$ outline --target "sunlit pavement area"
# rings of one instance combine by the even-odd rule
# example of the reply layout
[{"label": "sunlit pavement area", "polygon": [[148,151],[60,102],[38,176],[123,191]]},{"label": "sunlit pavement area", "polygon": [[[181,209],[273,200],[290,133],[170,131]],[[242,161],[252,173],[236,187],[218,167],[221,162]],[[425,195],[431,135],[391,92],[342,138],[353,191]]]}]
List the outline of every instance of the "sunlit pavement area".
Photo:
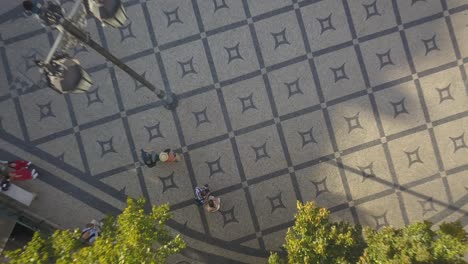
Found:
[{"label": "sunlit pavement area", "polygon": [[[176,93],[180,101],[176,111],[166,110],[156,96],[88,47],[78,47],[68,53],[80,61],[93,78],[93,86],[88,93],[61,95],[46,87],[33,61],[46,56],[57,34],[22,14],[21,1],[4,1],[0,13],[0,159],[24,158],[39,166],[39,179],[18,185],[39,195],[29,209],[62,227],[79,227],[106,214],[116,214],[125,206],[126,196],[146,198],[152,205],[170,202],[174,216],[167,226],[182,235],[191,250],[170,259],[172,263],[262,263],[271,251],[280,251],[287,228],[293,224],[296,201],[314,201],[331,210],[333,219],[379,228],[386,225],[401,226],[420,220],[429,220],[437,224],[458,220],[466,227],[468,223],[468,0],[326,0],[322,1],[266,0],[130,0],[125,5],[131,23],[119,29],[104,27],[93,18],[89,18],[87,30],[94,39],[158,87]],[[183,161],[148,169],[141,165],[139,150],[148,146],[161,150],[170,147],[183,154]],[[209,214],[194,203],[193,187],[209,183],[211,191],[221,197],[221,211]],[[72,7],[73,1],[62,1],[66,9]]]}]

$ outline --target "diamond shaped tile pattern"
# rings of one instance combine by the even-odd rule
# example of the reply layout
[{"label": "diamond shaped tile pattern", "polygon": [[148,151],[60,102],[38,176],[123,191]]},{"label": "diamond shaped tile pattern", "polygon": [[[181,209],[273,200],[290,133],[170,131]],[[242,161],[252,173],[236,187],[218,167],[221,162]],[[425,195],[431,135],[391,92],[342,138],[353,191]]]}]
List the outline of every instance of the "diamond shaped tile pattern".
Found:
[{"label": "diamond shaped tile pattern", "polygon": [[[294,216],[296,200],[313,201],[332,210],[332,218],[379,229],[387,225],[400,226],[426,219],[439,223],[448,219],[443,208],[454,207],[466,215],[466,180],[467,156],[468,106],[466,8],[460,1],[449,1],[447,8],[438,1],[369,1],[201,0],[127,1],[125,7],[130,21],[118,29],[89,25],[90,36],[158,88],[177,95],[180,104],[173,112],[165,109],[157,94],[129,77],[115,65],[108,63],[89,47],[76,46],[68,53],[82,63],[93,79],[93,86],[86,93],[61,95],[51,90],[34,61],[43,59],[49,51],[51,34],[39,28],[33,18],[23,18],[15,1],[6,1],[0,24],[0,136],[2,159],[16,156],[8,146],[19,148],[52,174],[44,184],[54,186],[65,181],[76,189],[65,194],[104,214],[116,204],[103,198],[145,197],[152,204],[170,202],[175,215],[170,227],[191,238],[191,247],[208,253],[209,263],[225,263],[232,250],[241,262],[249,262],[252,256],[263,257],[271,250],[280,251],[279,242]],[[194,203],[193,187],[205,184],[222,200],[220,210],[210,214]],[[158,153],[169,148],[181,156],[178,162],[157,164],[152,169],[145,166],[140,155],[142,148]],[[57,209],[53,217],[68,227],[67,218]],[[88,198],[90,192],[81,183],[94,188],[96,202]],[[74,178],[60,177],[58,170],[69,172]],[[53,199],[37,199],[37,204]],[[66,9],[72,3],[63,0]]]}]

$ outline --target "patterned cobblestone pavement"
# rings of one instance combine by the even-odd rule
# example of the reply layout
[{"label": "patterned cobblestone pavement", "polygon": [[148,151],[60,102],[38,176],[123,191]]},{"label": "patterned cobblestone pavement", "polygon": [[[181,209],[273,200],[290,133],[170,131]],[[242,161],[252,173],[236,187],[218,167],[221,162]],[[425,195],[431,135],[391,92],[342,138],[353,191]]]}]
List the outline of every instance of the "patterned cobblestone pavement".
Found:
[{"label": "patterned cobblestone pavement", "polygon": [[[65,227],[75,227],[108,213],[117,214],[123,207],[127,196],[143,196],[152,204],[171,203],[174,216],[168,226],[184,236],[191,250],[172,259],[172,263],[260,263],[272,250],[280,251],[287,228],[292,225],[296,201],[315,201],[331,210],[333,219],[379,228],[385,225],[401,226],[424,219],[436,222],[460,220],[468,226],[468,81],[468,0],[462,0],[193,0],[129,0],[124,3],[131,22],[121,29],[107,28],[90,17],[87,29],[92,37],[156,85],[179,95],[179,107],[173,112],[166,110],[156,96],[89,48],[78,47],[71,51],[93,77],[94,85],[88,93],[62,96],[45,87],[32,60],[46,57],[56,34],[43,28],[32,18],[23,17],[18,0],[3,3],[0,13],[0,153],[3,158],[25,157],[37,165],[41,173],[40,179],[21,185],[40,194],[30,209]],[[151,169],[143,167],[139,159],[139,150],[147,145],[160,150],[170,146],[182,154],[184,161]],[[220,212],[208,214],[193,203],[193,187],[207,183],[221,197],[222,205]],[[62,1],[67,9],[73,1]]]}]

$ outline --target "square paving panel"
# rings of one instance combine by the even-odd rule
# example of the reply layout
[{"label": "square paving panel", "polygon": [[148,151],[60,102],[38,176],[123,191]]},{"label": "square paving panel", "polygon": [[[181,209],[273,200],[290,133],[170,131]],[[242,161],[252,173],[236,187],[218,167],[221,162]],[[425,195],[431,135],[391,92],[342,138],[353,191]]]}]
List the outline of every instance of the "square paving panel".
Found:
[{"label": "square paving panel", "polygon": [[306,54],[304,44],[299,26],[295,12],[291,11],[286,13],[269,18],[255,23],[255,29],[266,67],[272,65]]},{"label": "square paving panel", "polygon": [[[461,55],[463,57],[468,57],[468,27],[466,26],[467,16],[468,16],[466,12],[460,12],[450,16],[454,29],[454,33],[456,37],[456,40],[458,44],[458,48],[460,49]],[[456,1],[449,1],[449,6],[450,4],[451,3]],[[466,4],[466,1],[462,0],[463,3]]]},{"label": "square paving panel", "polygon": [[445,170],[452,169],[464,165],[468,164],[468,118],[465,118],[457,120],[435,127],[434,130],[436,139],[440,153],[442,153],[441,158],[443,162]]},{"label": "square paving panel", "polygon": [[322,90],[326,101],[328,101],[348,95],[358,91],[366,89],[355,51],[353,47],[349,47],[334,52],[323,55],[315,59],[316,66],[318,72]]},{"label": "square paving panel", "polygon": [[273,115],[266,91],[265,84],[262,77],[259,76],[228,86],[222,88],[222,91],[233,129],[235,130],[239,129],[267,121],[273,119]]},{"label": "square paving panel", "polygon": [[445,187],[442,179],[438,178],[426,183],[410,188],[413,193],[423,194],[416,196],[411,193],[407,192],[402,192],[403,199],[410,223],[411,222],[421,221],[421,219],[428,219],[446,209],[447,209],[448,203]]},{"label": "square paving panel", "polygon": [[391,87],[374,93],[375,98],[383,128],[387,136],[425,124],[425,120],[420,101],[414,82],[410,81],[397,86]]},{"label": "square paving panel", "polygon": [[283,229],[280,231],[274,232],[263,236],[263,239],[265,244],[265,248],[269,251],[282,251],[283,247],[284,242],[285,244],[285,239],[287,231],[287,229]]},{"label": "square paving panel", "polygon": [[438,172],[438,168],[436,159],[430,137],[428,131],[423,131],[417,133],[394,140],[393,140],[388,143],[396,174],[398,178],[400,185],[402,185],[432,176]]},{"label": "square paving panel", "polygon": [[387,160],[382,145],[371,147],[342,157],[343,164],[345,165],[346,179],[350,188],[351,193],[354,200],[374,195],[393,188],[393,181],[388,166]]},{"label": "square paving panel", "polygon": [[200,11],[204,26],[206,31],[213,29],[218,28],[240,21],[245,20],[245,14],[243,5],[241,1],[217,0],[202,0],[198,2],[197,0]]},{"label": "square paving panel", "polygon": [[177,111],[187,146],[188,145],[202,141],[227,133],[224,119],[216,91],[210,91],[187,99],[181,100]]},{"label": "square paving panel", "polygon": [[315,201],[319,206],[329,208],[342,204],[347,203],[346,195],[337,165],[337,164],[333,162],[329,163],[323,162],[316,165],[295,172],[300,190],[304,201]]},{"label": "square paving panel", "polygon": [[166,203],[175,204],[189,200],[194,201],[194,190],[192,187],[188,171],[183,160],[177,163],[165,164],[158,163],[158,165],[152,168],[142,167],[147,190],[149,194],[152,204],[159,204]]},{"label": "square paving panel", "polygon": [[10,17],[12,18],[5,21],[2,19],[2,23],[0,25],[0,32],[2,32],[2,38],[7,39],[32,32],[31,36],[35,31],[44,30],[44,29],[40,23],[38,23],[37,19],[23,15],[23,7],[17,2],[10,1],[2,3],[2,18],[5,16],[5,18]]},{"label": "square paving panel", "polygon": [[128,119],[135,146],[135,151],[140,158],[141,154],[140,150],[143,148],[155,149],[157,151],[161,151],[167,148],[175,149],[181,146],[174,121],[171,113],[161,106],[157,108],[154,108],[129,116]]},{"label": "square paving panel", "polygon": [[465,86],[466,85],[461,77],[460,70],[457,68],[453,68],[443,71],[421,78],[420,81],[424,97],[431,120],[433,121],[437,120],[466,111],[468,103],[468,98]]},{"label": "square paving panel", "polygon": [[348,1],[349,5],[357,35],[360,37],[364,36],[384,30],[396,26],[395,15],[393,11],[392,3],[391,1],[373,0],[375,1],[363,0],[358,0],[356,1]]},{"label": "square paving panel", "polygon": [[111,79],[111,75],[108,68],[91,74],[90,73],[93,84],[91,88],[87,92],[78,94],[71,94],[70,96],[76,117],[79,124],[83,124],[103,118],[119,112],[119,110],[113,84]]},{"label": "square paving panel", "polygon": [[288,148],[293,164],[297,165],[326,155],[333,154],[333,150],[328,132],[322,111],[319,110],[314,112],[296,117],[282,122],[283,129]]},{"label": "square paving panel", "polygon": [[405,77],[411,75],[411,71],[405,53],[402,41],[400,36],[397,32],[392,34],[361,43],[360,46],[371,86],[375,86]]},{"label": "square paving panel", "polygon": [[243,135],[237,136],[236,140],[245,173],[247,179],[251,179],[274,172],[287,167],[285,159],[276,127],[277,126],[268,126]]},{"label": "square paving panel", "polygon": [[18,138],[23,140],[23,136],[19,121],[22,116],[19,116],[15,108],[15,102],[11,99],[10,99],[1,102],[0,126],[0,132],[5,134],[5,132]]},{"label": "square paving panel", "polygon": [[245,26],[217,34],[208,38],[209,45],[218,76],[219,80],[222,81],[230,79],[255,71],[259,69],[258,62],[255,52],[251,35],[248,26]]},{"label": "square paving panel", "polygon": [[199,185],[209,184],[211,190],[214,191],[242,182],[240,178],[230,140],[224,140],[198,149],[190,151],[191,162],[195,173],[195,177]]},{"label": "square paving panel", "polygon": [[405,31],[408,40],[408,44],[411,52],[412,58],[416,67],[416,71],[420,72],[438,66],[454,61],[456,59],[445,19],[441,18],[411,28]]},{"label": "square paving panel", "polygon": [[133,18],[143,18],[143,11],[141,5],[134,5],[125,8],[128,16],[130,20],[125,25],[117,29],[113,28],[104,30],[106,37],[108,46],[111,52],[118,57],[128,56],[135,53],[152,48],[153,46],[144,19],[130,19]]},{"label": "square paving panel", "polygon": [[124,166],[133,163],[131,152],[128,141],[122,121],[120,119],[85,130],[80,132],[82,137],[84,148],[92,176],[93,175]]},{"label": "square paving panel", "polygon": [[159,45],[182,39],[191,36],[195,34],[199,34],[199,30],[197,25],[197,21],[194,13],[192,4],[190,0],[165,0],[161,1],[147,1],[147,5],[148,11],[151,17],[152,27],[155,33]]},{"label": "square paving panel", "polygon": [[[160,100],[157,95],[142,84],[131,77],[126,73],[115,66],[116,75],[123,102],[126,109],[130,109],[150,103],[153,103]],[[137,73],[141,75],[158,89],[164,90],[164,84],[161,76],[159,67],[154,54],[149,55],[127,63],[127,65],[136,71]]]},{"label": "square paving panel", "polygon": [[[460,172],[449,175],[447,175],[447,181],[449,188],[450,193],[454,202],[455,203],[465,198],[466,197],[468,182],[468,173],[466,170]],[[464,210],[468,209],[468,207],[465,203]],[[467,221],[466,217],[462,217],[465,219],[465,223]]]},{"label": "square paving panel", "polygon": [[289,174],[287,174],[250,186],[250,188],[253,202],[260,226],[261,230],[294,220],[294,215],[296,212],[296,198],[294,188],[293,188]]},{"label": "square paving panel", "polygon": [[201,41],[195,41],[190,43],[175,47],[161,52],[168,78],[173,92],[178,93],[187,92],[205,86],[211,85],[213,82],[210,70],[203,45]]},{"label": "square paving panel", "polygon": [[358,98],[341,103],[328,108],[329,109],[330,117],[338,147],[341,151],[352,147],[366,143],[379,138],[379,134],[378,130],[370,102],[368,96],[363,96]]},{"label": "square paving panel", "polygon": [[138,180],[137,169],[130,169],[132,170],[125,171],[120,173],[114,174],[101,180],[103,182],[119,191],[125,195],[137,199],[143,196],[143,193],[141,189],[140,183]]},{"label": "square paving panel", "polygon": [[23,113],[28,113],[23,115],[29,135],[32,140],[46,136],[72,127],[69,112],[63,109],[67,109],[65,98],[61,95],[49,89],[43,89],[24,95],[20,97],[20,103]]},{"label": "square paving panel", "polygon": [[213,237],[219,238],[225,240],[233,240],[253,233],[255,233],[244,190],[242,189],[220,196],[221,202],[221,206],[219,211],[214,213],[209,213],[205,212],[210,232]]},{"label": "square paving panel", "polygon": [[40,149],[48,153],[54,157],[60,163],[64,163],[69,165],[85,173],[83,162],[79,146],[75,134],[70,134],[62,137],[58,137],[37,146]]},{"label": "square paving panel", "polygon": [[265,1],[251,0],[247,0],[248,5],[250,12],[252,16],[257,16],[257,15],[266,13],[279,9],[288,5],[291,5],[291,1],[285,0],[271,0]]},{"label": "square paving panel", "polygon": [[402,212],[399,203],[398,198],[396,194],[391,194],[380,198],[377,198],[355,206],[360,223],[363,226],[368,226],[378,230],[385,226],[393,226],[397,228],[402,228],[405,224],[403,218]]},{"label": "square paving panel", "polygon": [[319,98],[318,98],[315,84],[310,67],[308,62],[300,62],[268,73],[270,84],[277,109],[280,116],[309,107],[319,104]]},{"label": "square paving panel", "polygon": [[309,5],[305,7],[301,8],[302,15],[309,42],[313,51],[317,51],[343,43],[351,40],[352,39],[342,1],[338,0],[331,0],[327,1],[323,1]]},{"label": "square paving panel", "polygon": [[409,1],[407,0],[397,0],[398,9],[403,23],[414,21],[418,19],[432,15],[437,13],[442,12],[442,7],[440,1],[436,1],[414,0]]}]

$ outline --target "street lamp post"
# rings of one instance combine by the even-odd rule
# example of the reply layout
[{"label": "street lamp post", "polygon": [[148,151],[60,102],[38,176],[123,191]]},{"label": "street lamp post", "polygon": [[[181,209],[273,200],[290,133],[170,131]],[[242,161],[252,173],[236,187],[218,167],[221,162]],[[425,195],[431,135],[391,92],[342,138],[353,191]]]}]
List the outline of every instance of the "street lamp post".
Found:
[{"label": "street lamp post", "polygon": [[[170,110],[174,110],[178,106],[178,101],[176,95],[170,92],[166,92],[156,87],[142,76],[135,71],[120,60],[107,50],[105,49],[92,39],[89,34],[74,24],[70,15],[67,19],[56,6],[52,5],[53,8],[48,8],[45,12],[46,15],[40,17],[48,26],[52,26],[58,29],[59,31],[68,33],[80,42],[85,44],[100,54],[146,87],[153,92],[163,101],[164,107]],[[77,0],[74,7],[75,12],[79,5],[82,5],[81,0]],[[59,38],[63,38],[63,34],[59,34]],[[52,49],[51,52],[52,55],[56,50]],[[47,59],[45,63],[48,63]]]}]

